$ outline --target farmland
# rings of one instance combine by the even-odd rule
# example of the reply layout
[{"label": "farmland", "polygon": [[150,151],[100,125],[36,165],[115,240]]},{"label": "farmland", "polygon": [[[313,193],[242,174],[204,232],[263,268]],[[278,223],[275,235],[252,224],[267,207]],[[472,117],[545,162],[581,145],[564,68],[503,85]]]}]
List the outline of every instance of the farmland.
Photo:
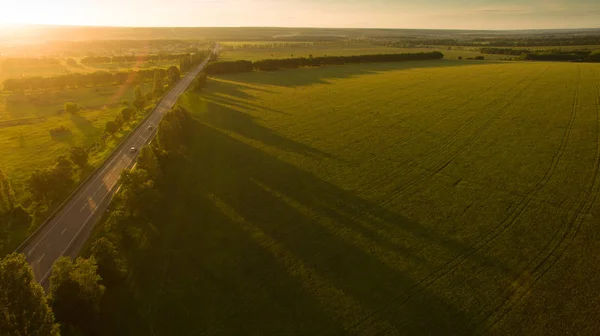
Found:
[{"label": "farmland", "polygon": [[[442,46],[414,48],[399,48],[380,46],[365,42],[278,42],[262,42],[226,42],[222,44],[223,46],[220,59],[225,61],[238,60],[248,60],[252,61],[266,59],[275,59],[301,57],[341,56],[377,54],[414,53],[440,51],[444,53],[446,59],[456,60],[459,56],[465,58],[474,57],[482,55],[479,51],[468,48],[458,47],[448,50],[448,47]],[[500,59],[506,57],[502,55],[484,55],[489,59]]]},{"label": "farmland", "polygon": [[[80,181],[105,159],[136,122],[125,125],[119,132],[103,141],[105,123],[119,115],[124,107],[123,102],[133,100],[133,86],[129,85],[74,89],[73,90],[0,95],[0,146],[1,168],[11,180],[17,199],[25,205],[30,204],[25,188],[25,182],[35,169],[51,166],[58,155],[66,155],[73,146],[80,146],[88,150],[90,166],[76,175],[76,180]],[[0,252],[9,253],[26,238],[32,228],[20,227],[0,234]],[[69,114],[64,111],[65,102],[75,102],[81,109],[77,114]],[[69,133],[54,136],[49,131],[60,126],[68,127]],[[147,92],[152,88],[151,83],[140,86]],[[34,225],[45,218],[45,211]],[[136,120],[142,119],[143,115],[137,114]]]},{"label": "farmland", "polygon": [[105,327],[128,334],[240,334],[251,335],[278,334],[487,334],[594,334],[598,329],[598,273],[600,249],[595,225],[600,217],[600,132],[600,66],[592,64],[519,62],[465,62],[446,60],[389,64],[364,64],[229,75],[212,78],[203,94],[187,93],[180,101],[195,117],[195,137],[183,156],[165,167],[168,191],[148,235],[158,237],[155,244],[129,256],[132,269],[126,287],[107,292]]}]

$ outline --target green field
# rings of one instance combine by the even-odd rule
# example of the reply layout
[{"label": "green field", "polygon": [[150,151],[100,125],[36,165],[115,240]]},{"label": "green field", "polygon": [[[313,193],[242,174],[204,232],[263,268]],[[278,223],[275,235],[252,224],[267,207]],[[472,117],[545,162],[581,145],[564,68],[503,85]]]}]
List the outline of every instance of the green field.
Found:
[{"label": "green field", "polygon": [[0,58],[0,83],[9,78],[18,78],[22,76],[29,77],[39,76],[44,77],[48,77],[61,75],[69,73],[89,73],[97,71],[124,71],[140,69],[157,68],[167,68],[172,65],[178,65],[180,62],[169,61],[147,62],[137,63],[133,62],[125,63],[117,63],[99,64],[81,65],[77,58],[77,66],[73,66],[67,65],[65,60],[61,60],[60,64],[46,65],[27,65],[7,67],[2,65],[3,58]]},{"label": "green field", "polygon": [[194,141],[182,159],[166,167],[169,190],[149,233],[161,238],[131,258],[130,290],[107,291],[106,325],[124,334],[225,335],[277,335],[508,334],[535,335],[595,334],[600,326],[598,301],[600,244],[596,226],[600,217],[600,133],[600,66],[592,64],[436,61],[338,66],[231,75],[211,79],[204,94],[185,94],[180,103],[192,110],[197,123]]},{"label": "green field", "polygon": [[[131,102],[134,95],[132,85],[91,88],[86,88],[61,91],[0,95],[0,167],[8,176],[11,181],[18,201],[29,208],[30,200],[25,190],[25,184],[27,179],[35,169],[51,166],[59,155],[68,155],[70,149],[75,146],[81,146],[88,150],[90,167],[77,173],[76,180],[80,181],[105,159],[134,125],[144,115],[138,114],[136,120],[126,125],[112,137],[106,138],[105,142],[99,141],[105,137],[104,127],[107,121],[112,120],[122,112],[124,99]],[[0,254],[8,253],[14,250],[27,236],[34,226],[14,228],[10,231],[0,232]],[[76,102],[82,109],[77,113],[72,115],[64,112],[64,102]],[[70,133],[53,137],[49,130],[63,124],[70,129]],[[38,225],[43,221],[47,213],[42,211],[32,225]],[[145,93],[151,90],[153,84],[142,84]],[[97,147],[97,143],[103,144]]]},{"label": "green field", "polygon": [[[456,47],[450,50],[446,47],[418,48],[397,48],[375,45],[367,43],[350,42],[340,43],[342,42],[330,43],[306,42],[301,43],[275,42],[225,42],[221,51],[220,60],[228,61],[233,60],[248,60],[275,59],[301,57],[341,56],[373,54],[385,54],[408,53],[440,51],[444,53],[446,59],[456,59],[460,56],[464,58],[474,57],[482,55],[479,51],[470,50],[470,48]],[[497,60],[508,57],[503,55],[483,55],[488,59]],[[240,45],[251,45],[257,47],[251,47],[241,48]]]}]

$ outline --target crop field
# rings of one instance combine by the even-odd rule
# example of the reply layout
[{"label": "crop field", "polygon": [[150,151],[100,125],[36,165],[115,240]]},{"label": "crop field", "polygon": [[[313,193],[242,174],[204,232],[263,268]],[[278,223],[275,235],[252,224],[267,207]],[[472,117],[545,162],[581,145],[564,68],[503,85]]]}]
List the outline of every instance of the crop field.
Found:
[{"label": "crop field", "polygon": [[[355,42],[339,43],[297,42],[296,43],[284,42],[280,43],[276,42],[258,42],[224,42],[220,56],[220,60],[228,61],[233,60],[248,60],[275,59],[301,57],[341,56],[373,54],[385,54],[425,52],[440,51],[444,53],[446,59],[456,60],[459,56],[465,58],[471,58],[483,55],[479,51],[471,50],[472,48],[455,47],[449,50],[448,47],[416,48],[398,48]],[[503,55],[484,55],[487,59],[498,60],[507,57]]]},{"label": "crop field", "polygon": [[195,139],[182,160],[167,167],[170,189],[154,227],[160,243],[135,256],[129,280],[130,290],[108,292],[108,325],[127,334],[228,335],[279,335],[508,334],[540,335],[593,334],[598,330],[600,274],[600,243],[597,226],[600,216],[600,140],[600,66],[594,64],[432,61],[395,64],[366,64],[230,75],[211,79],[203,94],[186,93],[180,103],[192,110],[196,121]]}]

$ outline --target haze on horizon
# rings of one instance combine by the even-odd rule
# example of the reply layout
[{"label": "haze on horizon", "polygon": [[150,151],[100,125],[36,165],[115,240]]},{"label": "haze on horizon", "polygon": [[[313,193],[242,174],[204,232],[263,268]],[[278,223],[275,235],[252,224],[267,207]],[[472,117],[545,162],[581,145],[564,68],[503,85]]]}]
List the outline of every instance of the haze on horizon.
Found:
[{"label": "haze on horizon", "polygon": [[0,24],[38,24],[104,26],[144,26],[191,27],[195,26],[218,27],[245,26],[376,28],[468,29],[541,29],[564,28],[600,28],[600,0],[526,0],[522,1],[508,0],[423,0],[419,1],[397,0],[144,0],[143,5],[138,0],[23,0],[12,3],[0,13]]}]

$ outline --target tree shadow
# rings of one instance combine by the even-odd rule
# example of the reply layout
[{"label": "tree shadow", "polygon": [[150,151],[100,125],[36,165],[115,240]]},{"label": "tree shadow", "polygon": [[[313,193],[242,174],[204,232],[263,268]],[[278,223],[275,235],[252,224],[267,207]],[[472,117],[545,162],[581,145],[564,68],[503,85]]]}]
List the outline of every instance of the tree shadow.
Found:
[{"label": "tree shadow", "polygon": [[72,121],[76,128],[80,130],[83,134],[91,134],[99,131],[97,127],[95,127],[93,123],[80,114],[78,113],[71,113],[70,116],[71,121]]},{"label": "tree shadow", "polygon": [[[191,162],[182,160],[169,162],[166,167],[167,200],[158,225],[166,228],[162,234],[160,248],[154,248],[156,256],[145,259],[146,274],[137,280],[144,283],[156,267],[161,251],[170,250],[169,270],[161,286],[165,289],[156,300],[157,310],[152,317],[156,333],[195,334],[312,334],[377,333],[377,325],[386,324],[399,333],[440,335],[457,334],[473,328],[467,313],[422,286],[416,268],[429,273],[434,271],[423,252],[432,249],[450,254],[464,253],[469,247],[441,235],[399,214],[357,196],[205,124],[194,122],[195,141],[190,154]],[[417,292],[413,298],[399,302],[394,299]],[[153,287],[146,284],[147,291],[151,292]]]},{"label": "tree shadow", "polygon": [[[257,123],[255,118],[241,111],[249,109],[244,106],[231,101],[225,101],[224,99],[212,100],[204,99],[198,96],[188,96],[188,99],[198,100],[193,102],[187,101],[192,106],[204,106],[204,113],[198,116],[202,122],[217,128],[235,133],[245,137],[279,149],[296,153],[325,158],[333,158],[330,154],[324,152],[307,145],[288,139]],[[214,95],[209,98],[215,99]],[[234,107],[240,108],[238,111]]]},{"label": "tree shadow", "polygon": [[[270,72],[261,72],[261,76],[256,76],[255,73],[250,73],[231,75],[223,75],[218,77],[219,80],[230,82],[241,85],[240,82],[246,83],[246,87],[256,88],[249,84],[266,85],[288,87],[292,87],[307,86],[315,84],[331,84],[330,79],[336,79],[351,78],[366,75],[372,75],[384,72],[390,71],[431,68],[466,66],[476,66],[492,64],[501,64],[507,62],[491,61],[476,61],[449,60],[444,59],[440,60],[398,62],[380,63],[367,63],[323,66],[323,67],[291,69],[282,69]],[[285,71],[285,75],[280,74]]]}]

